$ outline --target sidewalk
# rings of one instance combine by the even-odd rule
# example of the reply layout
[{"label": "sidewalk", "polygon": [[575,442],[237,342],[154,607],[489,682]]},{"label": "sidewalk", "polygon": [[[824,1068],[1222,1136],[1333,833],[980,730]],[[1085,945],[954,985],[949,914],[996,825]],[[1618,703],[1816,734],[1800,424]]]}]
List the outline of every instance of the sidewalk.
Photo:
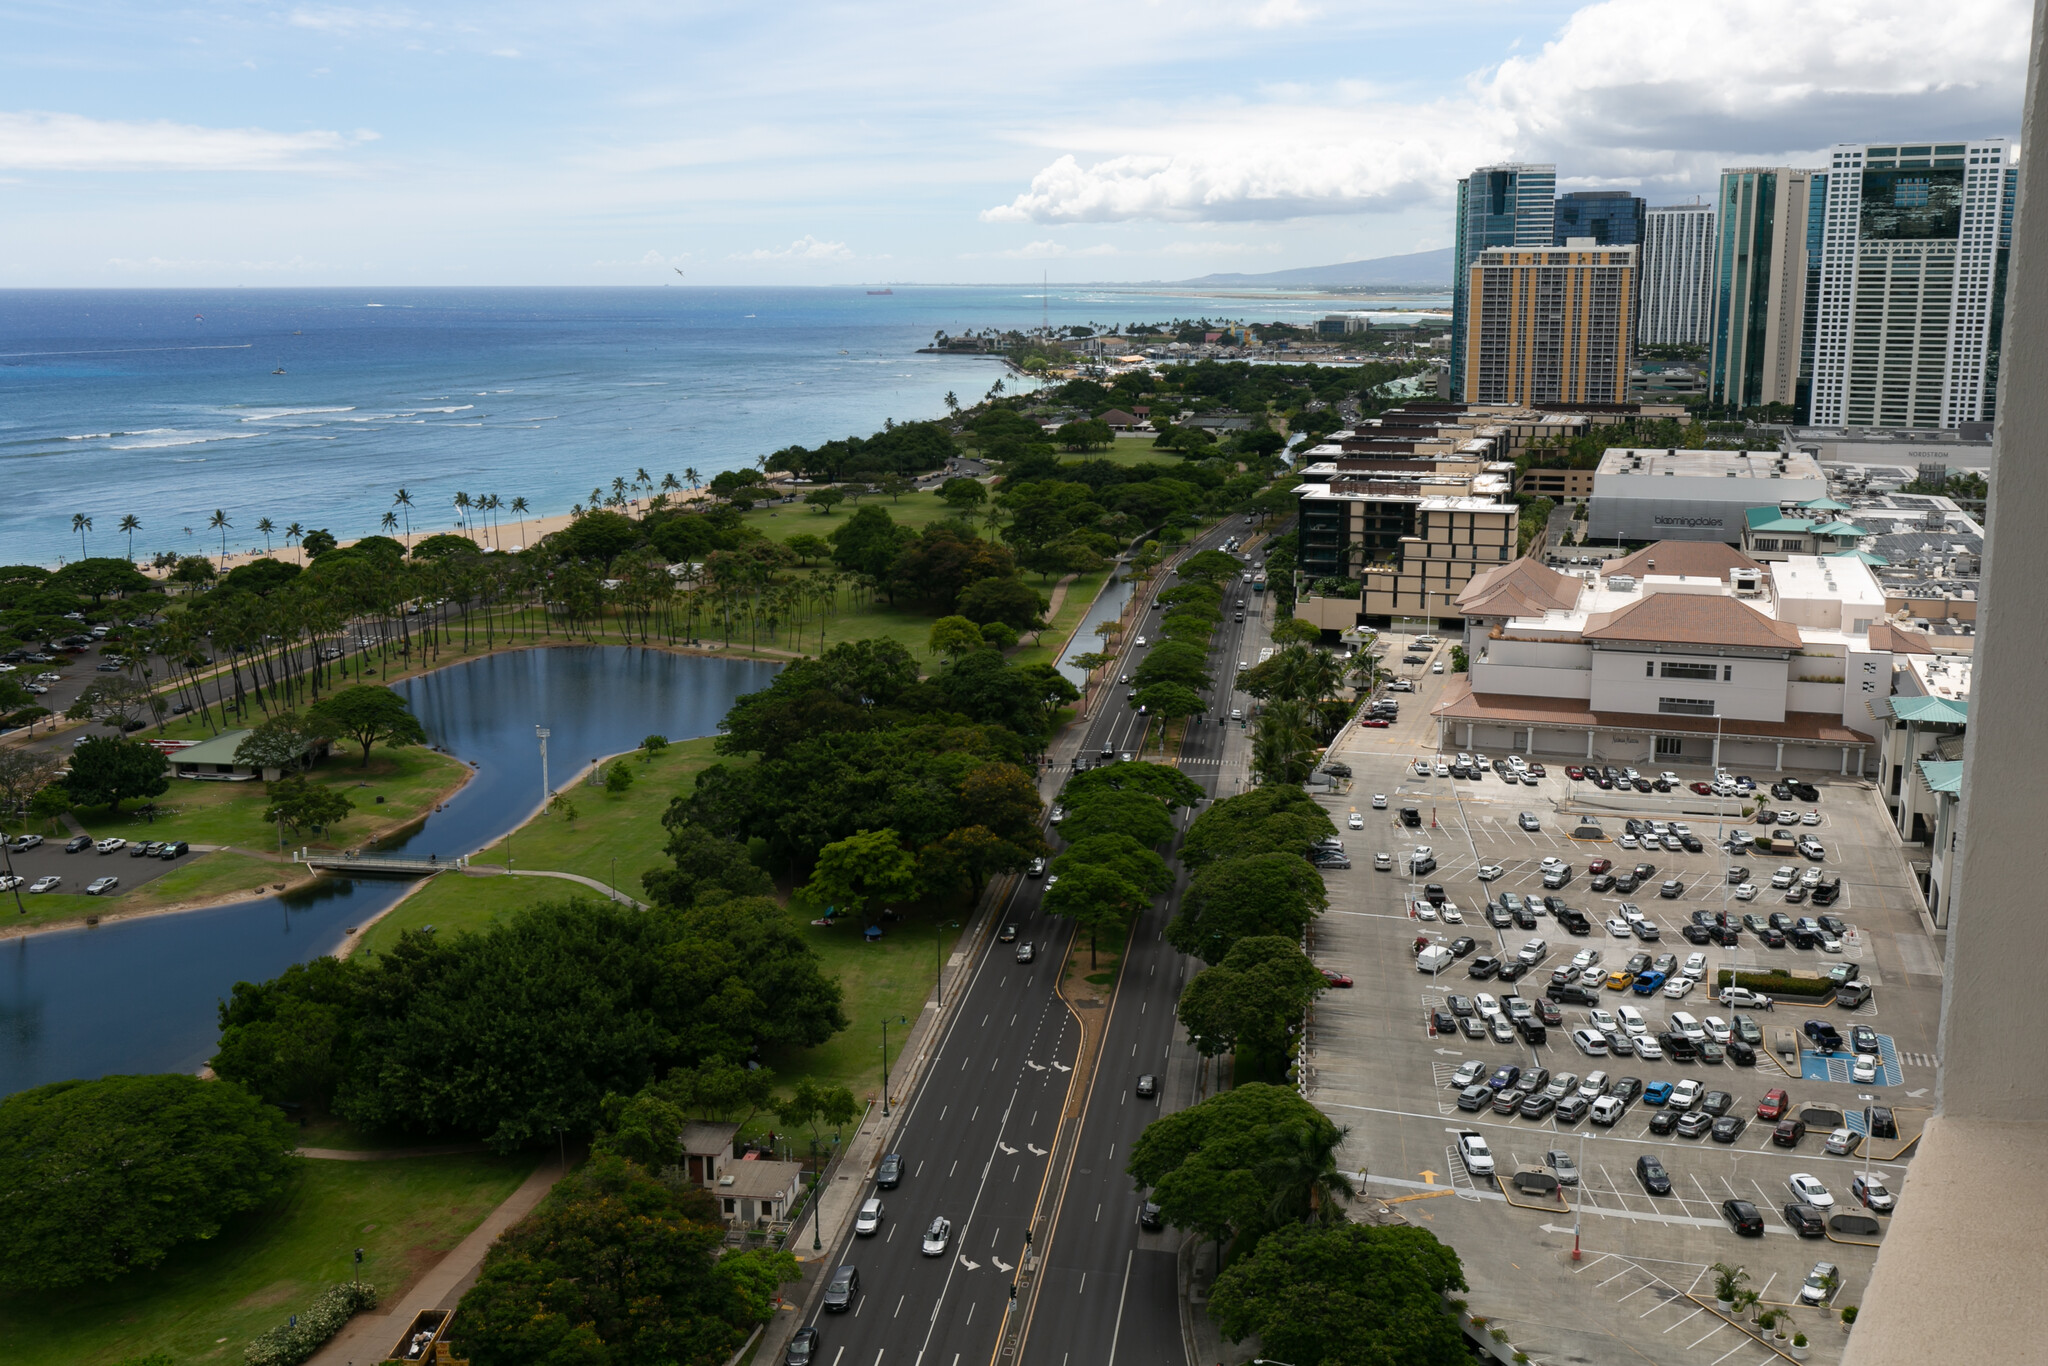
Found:
[{"label": "sidewalk", "polygon": [[395,1301],[380,1306],[380,1312],[358,1314],[309,1361],[311,1366],[360,1366],[383,1361],[399,1335],[419,1311],[452,1307],[473,1282],[485,1255],[497,1238],[531,1211],[565,1173],[560,1162],[544,1162],[475,1229]]}]

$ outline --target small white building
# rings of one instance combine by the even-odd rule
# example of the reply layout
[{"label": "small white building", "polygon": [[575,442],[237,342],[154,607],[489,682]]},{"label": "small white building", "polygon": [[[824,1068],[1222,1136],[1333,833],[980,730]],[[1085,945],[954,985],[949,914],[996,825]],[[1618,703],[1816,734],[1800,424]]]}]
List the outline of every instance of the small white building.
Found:
[{"label": "small white building", "polygon": [[1475,575],[1459,597],[1470,673],[1452,680],[1436,709],[1440,746],[1668,767],[1683,764],[1864,773],[1874,762],[1880,729],[1867,703],[1890,695],[1897,640],[1883,613],[1884,596],[1868,566],[1854,557],[1796,557],[1765,567],[1727,546],[1665,542],[1583,574],[1560,573],[1526,558]]},{"label": "small white building", "polygon": [[803,1168],[801,1163],[759,1158],[744,1158],[727,1164],[710,1189],[720,1205],[720,1212],[728,1226],[747,1227],[764,1222],[779,1222],[787,1219],[801,1193]]}]

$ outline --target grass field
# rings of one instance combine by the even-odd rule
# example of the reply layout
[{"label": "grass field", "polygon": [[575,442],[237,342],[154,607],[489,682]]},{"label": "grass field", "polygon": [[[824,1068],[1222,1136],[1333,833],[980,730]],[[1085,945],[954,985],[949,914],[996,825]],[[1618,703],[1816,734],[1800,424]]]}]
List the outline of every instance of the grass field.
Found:
[{"label": "grass field", "polygon": [[878,506],[887,511],[896,524],[920,529],[928,524],[956,515],[933,491],[904,493],[898,498],[874,494],[863,495],[858,503],[842,502],[829,515],[801,503],[756,507],[741,515],[743,524],[777,541],[785,541],[796,534],[807,533],[822,537],[843,524],[854,511],[869,506]]},{"label": "grass field", "polygon": [[[56,892],[23,898],[25,914],[9,917],[12,926],[40,926],[96,915],[134,914],[168,907],[210,904],[232,895],[289,880],[293,870],[263,859],[227,852],[190,855],[170,871],[139,887],[102,897]],[[107,859],[106,872],[120,877],[129,862],[120,853]]]},{"label": "grass field", "polygon": [[247,1341],[307,1307],[317,1292],[350,1276],[352,1249],[364,1248],[363,1274],[386,1301],[463,1238],[532,1171],[537,1159],[470,1154],[367,1162],[307,1161],[279,1207],[239,1218],[214,1240],[179,1248],[159,1268],[95,1288],[0,1298],[0,1358],[13,1366],[94,1366],[161,1349],[178,1362],[239,1363]]}]

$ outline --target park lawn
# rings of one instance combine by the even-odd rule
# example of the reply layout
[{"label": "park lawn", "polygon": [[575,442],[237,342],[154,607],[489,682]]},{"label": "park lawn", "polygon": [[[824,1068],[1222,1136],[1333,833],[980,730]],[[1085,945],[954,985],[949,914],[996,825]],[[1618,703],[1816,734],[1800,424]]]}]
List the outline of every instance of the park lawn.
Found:
[{"label": "park lawn", "polygon": [[[1068,586],[1060,607],[1037,638],[1037,643],[1020,646],[1007,655],[1012,662],[1021,665],[1057,662],[1060,650],[1082,620],[1112,572],[1104,571],[1078,575]],[[1052,584],[1034,581],[1033,585],[1049,598],[1057,580]],[[1033,574],[1030,581],[1041,578]]]},{"label": "park lawn", "polygon": [[[170,871],[144,884],[103,897],[60,892],[24,897],[25,915],[10,918],[15,926],[36,926],[80,920],[87,916],[129,915],[177,906],[195,906],[213,903],[236,893],[271,887],[289,880],[294,870],[270,861],[232,852],[187,855]],[[119,876],[131,865],[124,851],[92,864],[94,874]]]},{"label": "park lawn", "polygon": [[1093,451],[1078,455],[1061,454],[1062,463],[1078,463],[1085,460],[1100,459],[1127,466],[1155,463],[1171,466],[1181,462],[1178,452],[1156,448],[1154,434],[1120,435],[1114,438],[1114,445],[1107,451]]},{"label": "park lawn", "polygon": [[368,1162],[306,1161],[278,1207],[238,1218],[213,1240],[179,1248],[157,1269],[91,1288],[0,1297],[0,1357],[13,1366],[92,1366],[160,1350],[177,1362],[240,1363],[246,1342],[306,1308],[318,1292],[351,1276],[353,1248],[364,1248],[362,1274],[387,1302],[451,1248],[518,1187],[537,1164],[534,1156],[461,1155]]},{"label": "park lawn", "polygon": [[[360,765],[360,750],[351,745],[337,749],[307,775],[312,783],[340,789],[356,808],[345,820],[322,835],[284,831],[285,847],[341,848],[358,846],[421,818],[460,785],[470,770],[468,764],[420,745],[399,749],[373,748],[367,766]],[[73,813],[94,839],[118,836],[130,839],[169,840],[270,852],[279,850],[278,829],[261,818],[268,802],[263,782],[211,782],[173,778],[169,790],[155,801],[159,811],[149,818],[133,809],[83,808]]]},{"label": "park lawn", "polygon": [[451,870],[437,875],[377,920],[363,935],[353,955],[390,949],[402,932],[433,925],[437,934],[481,930],[508,913],[547,901],[559,901],[578,896],[601,901],[602,894],[582,885],[561,879],[533,877],[469,876]]},{"label": "park lawn", "polygon": [[897,525],[920,529],[925,525],[957,515],[933,490],[904,493],[898,499],[878,494],[863,495],[857,504],[850,500],[839,504],[828,515],[802,503],[757,506],[742,515],[743,524],[779,542],[805,531],[822,538],[842,524],[861,507],[878,506],[886,510]]}]

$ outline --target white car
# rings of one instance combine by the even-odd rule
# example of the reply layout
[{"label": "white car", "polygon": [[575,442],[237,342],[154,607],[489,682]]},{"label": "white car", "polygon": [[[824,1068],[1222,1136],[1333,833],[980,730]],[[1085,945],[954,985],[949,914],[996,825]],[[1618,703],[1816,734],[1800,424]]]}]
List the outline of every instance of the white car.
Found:
[{"label": "white car", "polygon": [[1632,1041],[1636,1056],[1646,1060],[1657,1061],[1663,1058],[1661,1046],[1654,1036],[1646,1033],[1640,1036],[1635,1036]]},{"label": "white car", "polygon": [[1681,781],[1675,773],[1669,771],[1665,771],[1658,774],[1661,779],[1675,787],[1681,785]]},{"label": "white car", "polygon": [[98,841],[94,847],[99,854],[104,855],[113,853],[125,847],[127,842],[124,838],[110,837]]},{"label": "white car", "polygon": [[1571,961],[1573,967],[1581,970],[1593,966],[1601,961],[1602,955],[1600,950],[1596,948],[1585,948],[1576,953]]},{"label": "white car", "polygon": [[1873,1084],[1877,1081],[1881,1066],[1879,1058],[1869,1054],[1858,1054],[1852,1064],[1852,1081],[1857,1084]]},{"label": "white car", "polygon": [[1540,820],[1534,813],[1525,811],[1518,814],[1518,823],[1521,829],[1532,832],[1540,830]]},{"label": "white car", "polygon": [[1799,1201],[1824,1209],[1831,1208],[1834,1202],[1831,1192],[1816,1178],[1808,1173],[1794,1173],[1788,1179],[1788,1186]]},{"label": "white car", "polygon": [[1451,1088],[1461,1090],[1480,1081],[1487,1073],[1487,1064],[1483,1061],[1476,1058],[1459,1065],[1448,1084]]},{"label": "white car", "polygon": [[1392,857],[1389,853],[1379,852],[1374,855],[1374,866],[1376,870],[1385,871],[1390,871],[1392,867]]},{"label": "white car", "polygon": [[1436,908],[1426,900],[1417,899],[1412,902],[1412,911],[1415,918],[1422,921],[1435,922],[1438,918]]},{"label": "white car", "polygon": [[117,888],[119,879],[113,876],[99,878],[90,883],[86,889],[86,894],[92,896],[99,896],[109,893]]},{"label": "white car", "polygon": [[1445,666],[1440,660],[1431,664],[1431,670],[1432,674],[1443,674],[1445,671]]},{"label": "white car", "polygon": [[1684,976],[1696,980],[1703,979],[1707,964],[1706,954],[1697,951],[1687,957],[1681,970]]},{"label": "white car", "polygon": [[1669,999],[1683,999],[1696,984],[1695,979],[1680,975],[1669,979],[1663,986],[1662,995]]},{"label": "white car", "polygon": [[33,894],[41,894],[57,890],[62,884],[62,879],[57,876],[51,875],[40,878],[30,886],[29,891]]},{"label": "white car", "polygon": [[1752,883],[1746,881],[1734,888],[1733,894],[1736,900],[1747,902],[1754,899],[1757,895],[1759,889]]},{"label": "white car", "polygon": [[1567,867],[1563,860],[1555,856],[1546,856],[1539,862],[1539,871],[1548,872],[1562,870]]},{"label": "white car", "polygon": [[878,1232],[883,1218],[883,1202],[877,1197],[872,1197],[863,1202],[858,1212],[855,1225],[856,1236],[871,1236]]},{"label": "white car", "polygon": [[1727,1044],[1733,1036],[1733,1028],[1719,1016],[1709,1015],[1702,1022],[1709,1038],[1719,1044]]},{"label": "white car", "polygon": [[1838,954],[1842,952],[1842,943],[1840,939],[1823,929],[1818,934],[1820,947],[1825,952]]},{"label": "white car", "polygon": [[1675,1111],[1683,1111],[1691,1109],[1699,1100],[1705,1089],[1702,1083],[1694,1079],[1681,1080],[1673,1089],[1668,1100],[1669,1107]]},{"label": "white car", "polygon": [[1595,1125],[1611,1126],[1617,1122],[1627,1108],[1619,1098],[1612,1096],[1603,1096],[1593,1102],[1588,1116]]},{"label": "white car", "polygon": [[1617,1012],[1621,1026],[1629,1035],[1643,1035],[1649,1032],[1647,1019],[1638,1008],[1632,1005],[1624,1005],[1619,1007]]},{"label": "white car", "polygon": [[1450,776],[1451,772],[1450,766],[1442,760],[1437,760],[1434,765],[1434,776],[1441,778],[1446,778]]},{"label": "white car", "polygon": [[1617,845],[1623,849],[1635,850],[1640,847],[1639,842],[1634,835],[1624,833],[1617,837]]},{"label": "white car", "polygon": [[1147,646],[1148,642],[1144,635],[1139,635],[1136,639],[1135,643],[1137,647],[1143,648]]},{"label": "white car", "polygon": [[1488,772],[1492,771],[1492,764],[1488,757],[1482,754],[1475,756],[1474,764],[1479,771],[1484,772]]},{"label": "white car", "polygon": [[1616,908],[1621,918],[1633,925],[1642,921],[1646,918],[1640,907],[1632,903],[1620,903]]},{"label": "white car", "polygon": [[1413,762],[1413,771],[1417,777],[1428,777],[1431,773],[1430,761],[1419,759]]},{"label": "white car", "polygon": [[1608,1087],[1608,1076],[1605,1071],[1596,1069],[1588,1073],[1578,1085],[1577,1095],[1589,1100],[1596,1099],[1606,1094]]},{"label": "white car", "polygon": [[1799,870],[1787,864],[1776,869],[1772,875],[1771,886],[1775,889],[1783,890],[1790,887],[1799,875]]},{"label": "white car", "polygon": [[1816,810],[1808,810],[1801,815],[1801,825],[1810,827],[1819,825],[1821,821],[1820,813]]},{"label": "white car", "polygon": [[1572,1031],[1571,1037],[1574,1044],[1585,1055],[1591,1057],[1606,1057],[1609,1053],[1609,1047],[1605,1036],[1592,1028],[1582,1027]]},{"label": "white car", "polygon": [[1668,1017],[1671,1030],[1680,1033],[1696,1044],[1705,1040],[1706,1036],[1704,1028],[1696,1018],[1685,1012],[1674,1012]]},{"label": "white car", "polygon": [[1482,992],[1474,995],[1473,1000],[1475,1012],[1482,1018],[1490,1018],[1502,1014],[1501,1008],[1496,998],[1490,994]]},{"label": "white car", "polygon": [[1504,875],[1505,869],[1502,865],[1494,864],[1482,864],[1476,871],[1477,878],[1482,881],[1492,881]]},{"label": "white car", "polygon": [[1355,830],[1364,830],[1364,820],[1361,813],[1354,811],[1349,814],[1347,822],[1348,828]]},{"label": "white car", "polygon": [[1594,1008],[1589,1012],[1588,1019],[1593,1026],[1604,1033],[1613,1031],[1619,1027],[1615,1015],[1603,1008]]},{"label": "white car", "polygon": [[934,1218],[923,1237],[921,1249],[924,1256],[942,1256],[946,1253],[950,1239],[951,1223],[942,1216]]},{"label": "white car", "polygon": [[1454,903],[1446,902],[1439,910],[1442,920],[1447,923],[1456,924],[1463,924],[1463,918],[1462,913]]},{"label": "white car", "polygon": [[1383,794],[1372,794],[1371,801],[1371,805],[1373,809],[1380,810],[1386,809],[1388,805],[1388,798]]},{"label": "white car", "polygon": [[1606,920],[1606,927],[1611,935],[1616,938],[1625,940],[1632,937],[1632,929],[1630,923],[1624,919],[1616,917]]},{"label": "white car", "polygon": [[1492,1177],[1495,1172],[1494,1158],[1483,1135],[1469,1131],[1458,1134],[1458,1146],[1459,1154],[1470,1174],[1475,1177]]}]

